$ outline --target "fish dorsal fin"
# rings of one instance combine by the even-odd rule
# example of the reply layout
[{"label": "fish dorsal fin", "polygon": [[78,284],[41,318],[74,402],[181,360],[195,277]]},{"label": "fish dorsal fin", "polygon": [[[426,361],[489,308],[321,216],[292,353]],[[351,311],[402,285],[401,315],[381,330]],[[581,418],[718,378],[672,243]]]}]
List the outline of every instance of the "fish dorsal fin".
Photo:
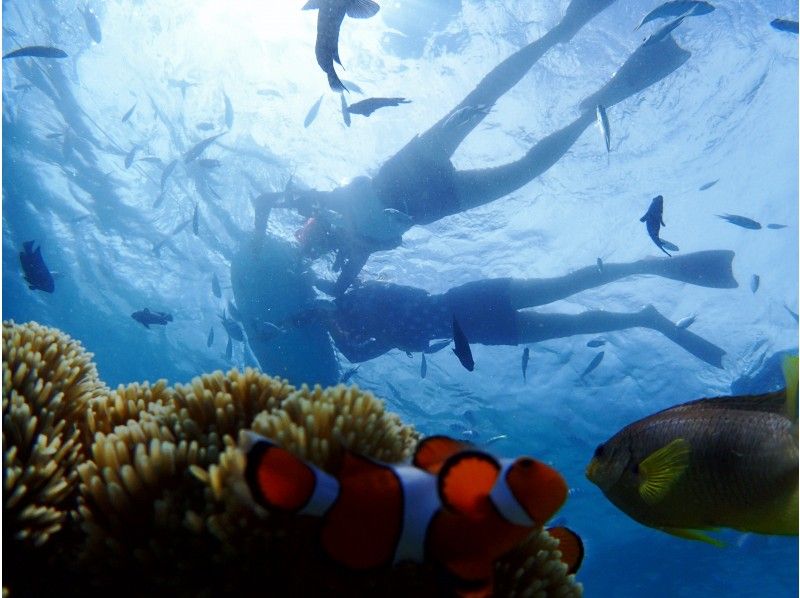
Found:
[{"label": "fish dorsal fin", "polygon": [[308,10],[319,9],[319,0],[309,0],[302,8],[302,10]]},{"label": "fish dorsal fin", "polygon": [[799,360],[797,355],[788,356],[784,359],[782,364],[784,377],[786,385],[786,392],[785,407],[787,417],[793,422],[797,423],[798,419],[798,374]]},{"label": "fish dorsal fin", "polygon": [[568,566],[567,574],[573,574],[578,570],[584,557],[584,547],[581,538],[573,531],[568,528],[562,527],[547,528],[547,533],[559,541],[558,549],[561,553],[561,561]]},{"label": "fish dorsal fin", "polygon": [[440,499],[445,507],[453,511],[469,516],[479,516],[491,507],[489,496],[501,469],[500,465],[491,455],[477,451],[471,450],[461,452],[454,455],[445,462],[440,471],[438,481],[438,490]]},{"label": "fish dorsal fin", "polygon": [[673,528],[665,527],[660,529],[665,532],[680,538],[708,543],[719,548],[723,548],[725,545],[723,542],[708,535],[699,530],[683,528]]},{"label": "fish dorsal fin", "polygon": [[368,474],[380,470],[387,469],[388,466],[374,461],[362,455],[356,453],[348,449],[344,449],[341,465],[338,471],[337,477],[342,478],[350,476],[356,476]]},{"label": "fish dorsal fin", "polygon": [[347,15],[352,18],[361,18],[359,19],[369,18],[375,15],[379,11],[380,7],[377,3],[371,0],[352,0],[346,11]]},{"label": "fish dorsal fin", "polygon": [[419,442],[415,451],[412,463],[415,467],[422,469],[434,475],[438,474],[446,460],[458,453],[475,448],[471,444],[440,435],[428,437]]},{"label": "fish dorsal fin", "polygon": [[145,314],[149,314],[150,312],[149,308],[145,307],[143,310],[143,311]]},{"label": "fish dorsal fin", "polygon": [[645,502],[652,504],[659,502],[669,491],[688,467],[691,450],[690,444],[684,438],[677,438],[665,446],[653,452],[639,464],[638,469],[640,479],[639,492]]}]

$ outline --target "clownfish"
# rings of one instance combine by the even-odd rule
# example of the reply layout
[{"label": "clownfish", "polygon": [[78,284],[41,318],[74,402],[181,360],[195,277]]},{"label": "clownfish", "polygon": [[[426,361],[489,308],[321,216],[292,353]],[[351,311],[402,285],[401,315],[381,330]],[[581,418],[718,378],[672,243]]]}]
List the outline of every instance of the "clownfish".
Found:
[{"label": "clownfish", "polygon": [[[565,502],[568,488],[558,471],[532,458],[501,459],[444,436],[431,436],[419,443],[411,464],[386,464],[346,451],[338,472],[327,473],[254,432],[244,432],[242,448],[246,456],[245,480],[254,501],[267,509],[323,518],[320,534],[321,549],[333,561],[351,570],[365,571],[406,561],[432,562],[442,569],[460,596],[491,596],[495,561],[519,544],[537,527],[549,520]],[[584,554],[580,536],[561,526],[547,531],[560,541],[559,549],[570,574],[578,570]]]}]

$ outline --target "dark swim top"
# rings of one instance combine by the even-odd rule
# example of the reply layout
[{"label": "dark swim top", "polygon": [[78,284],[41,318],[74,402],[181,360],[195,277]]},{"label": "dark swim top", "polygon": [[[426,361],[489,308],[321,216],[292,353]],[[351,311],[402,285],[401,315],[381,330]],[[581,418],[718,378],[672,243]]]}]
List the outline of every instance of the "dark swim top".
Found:
[{"label": "dark swim top", "polygon": [[372,281],[350,289],[335,302],[337,307],[331,327],[331,333],[340,351],[353,363],[374,358],[392,349],[417,352],[426,350],[431,340],[452,338],[452,316],[456,317],[468,340],[472,343],[514,345],[518,344],[517,313],[511,306],[508,290],[510,279],[505,278],[471,282],[452,289],[443,294],[432,295],[421,289],[384,282]]},{"label": "dark swim top", "polygon": [[419,137],[414,137],[408,144],[382,165],[373,181],[373,185],[378,196],[386,207],[396,209],[410,216],[415,224],[420,225],[429,224],[442,218],[459,212],[460,208],[455,185],[455,169],[447,156],[442,156]]}]

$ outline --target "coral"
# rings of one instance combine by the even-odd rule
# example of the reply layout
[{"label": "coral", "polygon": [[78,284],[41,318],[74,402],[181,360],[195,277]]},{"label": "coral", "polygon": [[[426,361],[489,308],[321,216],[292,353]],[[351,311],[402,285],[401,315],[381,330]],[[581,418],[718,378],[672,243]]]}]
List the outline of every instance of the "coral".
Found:
[{"label": "coral", "polygon": [[[74,587],[79,595],[114,593],[133,596],[159,594],[209,596],[261,588],[275,595],[287,595],[302,586],[306,595],[368,594],[437,596],[436,575],[428,565],[407,564],[367,575],[351,575],[330,564],[317,549],[318,519],[267,512],[254,506],[243,483],[244,456],[238,447],[238,433],[251,428],[325,469],[335,470],[345,447],[384,462],[397,462],[410,456],[419,434],[384,409],[383,402],[355,387],[297,388],[253,370],[218,372],[196,378],[189,384],[170,387],[164,382],[125,385],[111,391],[99,381],[89,355],[62,333],[35,325],[4,324],[4,523],[21,538],[47,550],[50,574],[36,592]],[[554,539],[540,530],[498,565],[497,595],[577,595],[581,590],[559,561]],[[4,581],[13,594],[26,585],[12,573]],[[64,526],[58,542],[49,539]],[[20,558],[33,559],[36,553],[24,553]],[[34,562],[24,571],[36,571]]]}]

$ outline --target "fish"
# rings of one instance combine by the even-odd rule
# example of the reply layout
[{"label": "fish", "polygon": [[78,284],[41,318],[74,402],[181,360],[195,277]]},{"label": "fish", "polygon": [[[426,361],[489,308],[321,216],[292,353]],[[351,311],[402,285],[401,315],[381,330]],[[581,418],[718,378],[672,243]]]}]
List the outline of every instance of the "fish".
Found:
[{"label": "fish", "polygon": [[422,379],[425,379],[427,374],[427,363],[425,353],[423,352],[421,356],[421,358],[420,375]]},{"label": "fish", "polygon": [[342,115],[344,123],[349,127],[351,126],[351,121],[350,114],[346,100],[344,94],[340,94],[340,98]]},{"label": "fish", "polygon": [[192,221],[192,228],[194,236],[199,236],[199,204],[196,203],[195,206]]},{"label": "fish", "polygon": [[602,346],[606,344],[605,340],[601,338],[597,338],[591,340],[586,343],[586,346],[592,348],[596,348]]},{"label": "fish", "polygon": [[437,352],[445,348],[450,344],[451,340],[447,339],[430,344],[424,351],[424,353],[432,354]]},{"label": "fish", "polygon": [[51,134],[47,134],[46,137],[48,139],[54,139],[59,138],[63,136],[63,133],[49,133]]},{"label": "fish", "polygon": [[133,146],[133,147],[127,154],[124,161],[125,167],[127,170],[132,165],[135,159],[135,155],[139,148],[138,144]]},{"label": "fish", "polygon": [[750,286],[752,293],[756,293],[759,288],[760,282],[760,276],[756,274],[753,274],[750,281]]},{"label": "fish", "polygon": [[603,261],[602,259],[598,257],[596,261],[596,265],[598,272],[602,274],[603,272]]},{"label": "fish", "polygon": [[192,219],[187,219],[179,224],[168,234],[160,241],[153,246],[153,251],[156,255],[160,255],[161,248],[169,242],[170,238],[176,235],[181,232],[191,223]]},{"label": "fish", "polygon": [[102,40],[102,34],[99,22],[93,10],[87,6],[82,12],[86,27],[89,34],[94,41],[99,44]]},{"label": "fish", "polygon": [[458,358],[464,368],[470,371],[474,371],[474,362],[469,343],[454,315],[452,321],[453,336],[455,347],[453,351]]},{"label": "fish", "polygon": [[769,23],[773,28],[777,30],[782,31],[798,34],[798,21],[790,20],[786,19],[776,18]]},{"label": "fish", "polygon": [[140,158],[137,161],[141,162],[142,161],[155,164],[159,164],[159,165],[163,164],[163,162],[160,158],[153,156],[144,156]]},{"label": "fish", "polygon": [[223,309],[223,314],[219,316],[223,326],[229,337],[236,341],[243,342],[244,340],[244,334],[241,325],[231,318],[227,317],[225,312]]},{"label": "fish", "polygon": [[195,126],[198,130],[207,131],[212,130],[216,127],[213,123],[209,122],[201,122],[195,125]]},{"label": "fish", "polygon": [[173,321],[172,315],[162,312],[151,312],[146,306],[143,310],[132,313],[131,317],[135,320],[143,325],[144,327],[149,329],[150,325],[165,325],[169,322]]},{"label": "fish", "polygon": [[[269,341],[286,332],[284,328],[278,326],[271,322],[258,321],[257,326],[256,337],[264,341]],[[233,305],[229,301],[229,306]]]},{"label": "fish", "polygon": [[615,506],[640,523],[679,537],[721,545],[719,540],[706,534],[707,529],[730,528],[743,532],[798,536],[798,436],[797,413],[798,360],[794,355],[783,363],[785,388],[767,394],[703,398],[663,410],[628,425],[597,448],[586,469],[586,475]]},{"label": "fish", "polygon": [[487,439],[483,444],[484,446],[488,446],[502,440],[509,438],[509,436],[505,434],[500,434]]},{"label": "fish", "polygon": [[185,99],[185,93],[188,88],[195,86],[198,84],[182,80],[168,79],[168,83],[169,87],[178,88],[180,89],[183,98]]},{"label": "fish", "polygon": [[660,239],[663,249],[664,249],[675,252],[679,251],[679,247],[676,245],[662,238]]},{"label": "fish", "polygon": [[770,223],[771,224],[767,224],[767,228],[770,229],[777,230],[782,229],[787,227],[788,226],[784,224]]},{"label": "fish", "polygon": [[234,113],[231,101],[225,92],[223,90],[223,95],[225,107],[225,121],[226,125],[229,130],[231,129],[234,121]]},{"label": "fish", "polygon": [[216,159],[208,158],[203,159],[198,159],[197,164],[203,168],[207,169],[218,168],[221,166],[220,160]]},{"label": "fish", "polygon": [[225,131],[202,140],[196,144],[189,150],[185,154],[183,158],[184,163],[188,163],[201,155],[203,151],[217,139],[226,133]]},{"label": "fish", "polygon": [[598,367],[598,366],[604,357],[604,351],[599,351],[601,352],[597,353],[581,374],[580,377],[582,379],[589,373]]},{"label": "fish", "polygon": [[221,289],[219,281],[216,274],[212,274],[212,292],[215,297],[221,298]]},{"label": "fish", "polygon": [[233,352],[233,345],[231,337],[229,336],[227,342],[225,356],[226,360],[231,361]]},{"label": "fish", "polygon": [[710,13],[715,10],[715,7],[707,2],[686,0],[672,0],[662,4],[648,13],[635,28],[634,31],[639,29],[643,25],[656,19],[685,16],[697,16]]},{"label": "fish", "polygon": [[480,104],[472,106],[465,106],[456,110],[446,118],[442,124],[442,128],[459,128],[469,124],[474,118],[484,118],[491,110],[491,104]]},{"label": "fish", "polygon": [[209,348],[212,346],[214,339],[214,330],[213,326],[211,326],[208,334],[207,341],[207,348]]},{"label": "fish", "polygon": [[645,222],[647,231],[650,237],[659,249],[669,256],[670,255],[664,247],[659,235],[661,226],[665,226],[663,219],[663,196],[659,195],[653,199],[649,208],[645,215],[640,218],[640,222]]},{"label": "fish", "polygon": [[48,293],[54,293],[54,279],[43,259],[40,245],[34,249],[34,245],[35,241],[27,241],[23,243],[23,250],[19,254],[20,261],[24,277],[30,290],[41,290]]},{"label": "fish", "polygon": [[160,184],[161,182],[161,189],[163,193],[165,186],[167,180],[171,174],[174,170],[179,160],[175,159],[167,165],[162,172],[161,179]]},{"label": "fish", "polygon": [[785,310],[791,315],[791,316],[795,321],[796,322],[800,322],[800,317],[797,312],[796,312],[791,309],[785,304],[784,305]]},{"label": "fish", "polygon": [[523,379],[525,383],[527,381],[526,374],[530,355],[530,351],[529,347],[525,347],[522,354],[522,360],[521,364]]},{"label": "fish", "polygon": [[404,98],[392,97],[394,98],[373,97],[351,104],[347,109],[350,114],[359,114],[368,117],[375,111],[384,107],[397,106],[400,104],[410,103],[410,101]]},{"label": "fish", "polygon": [[11,58],[26,57],[55,58],[64,58],[68,57],[67,53],[57,48],[44,46],[28,46],[10,52],[2,56],[3,60]]},{"label": "fish", "polygon": [[719,180],[720,179],[717,179],[706,183],[699,187],[699,191],[704,191],[714,186]]},{"label": "fish", "polygon": [[696,315],[692,315],[688,316],[681,319],[676,323],[676,327],[682,329],[686,329],[694,323],[696,319]]},{"label": "fish", "polygon": [[303,10],[309,10],[318,9],[317,32],[315,46],[315,55],[320,68],[326,73],[330,88],[335,91],[339,92],[347,90],[334,69],[334,61],[341,65],[338,49],[339,31],[345,15],[354,18],[368,18],[374,16],[379,10],[379,5],[371,0],[310,0],[303,6]]},{"label": "fish", "polygon": [[[236,305],[230,300],[227,300],[227,306],[228,312],[233,319],[239,322],[243,322],[242,317]],[[279,328],[273,325],[271,325],[275,328]],[[271,324],[267,322],[266,324]]]},{"label": "fish", "polygon": [[604,141],[607,152],[610,152],[610,127],[606,111],[603,105],[598,104],[596,107],[596,120]]},{"label": "fish", "polygon": [[259,89],[256,93],[261,96],[268,97],[282,97],[281,93],[275,90],[269,89]]},{"label": "fish", "polygon": [[304,129],[311,125],[317,116],[324,95],[321,95],[317,101],[312,105],[307,114],[304,120]]},{"label": "fish", "polygon": [[138,102],[135,102],[131,107],[123,116],[121,120],[123,123],[128,121],[132,115],[136,107]]},{"label": "fish", "polygon": [[355,93],[362,94],[364,93],[362,88],[355,83],[344,79],[341,79],[342,84],[345,86],[347,90]]},{"label": "fish", "polygon": [[[240,448],[245,456],[244,481],[253,502],[269,512],[320,518],[319,548],[333,562],[353,572],[386,569],[399,561],[427,562],[440,572],[434,577],[449,585],[436,595],[487,596],[492,594],[495,561],[555,515],[568,497],[568,486],[558,471],[528,455],[502,460],[470,444],[444,436],[431,436],[420,441],[410,464],[386,464],[345,449],[333,474],[322,470],[255,432],[247,431],[240,435]],[[559,550],[570,574],[579,568],[584,553],[581,538],[566,527],[548,529],[560,542]]]},{"label": "fish", "polygon": [[351,377],[359,370],[360,364],[349,369],[343,373],[340,379],[340,383],[345,383],[350,380]]},{"label": "fish", "polygon": [[667,38],[671,32],[677,28],[682,22],[685,16],[681,16],[673,21],[669,22],[660,29],[648,37],[643,44],[645,46],[653,45],[659,43]]},{"label": "fish", "polygon": [[747,229],[758,230],[762,228],[761,224],[758,222],[749,218],[739,215],[724,214],[716,216],[730,223]]}]

